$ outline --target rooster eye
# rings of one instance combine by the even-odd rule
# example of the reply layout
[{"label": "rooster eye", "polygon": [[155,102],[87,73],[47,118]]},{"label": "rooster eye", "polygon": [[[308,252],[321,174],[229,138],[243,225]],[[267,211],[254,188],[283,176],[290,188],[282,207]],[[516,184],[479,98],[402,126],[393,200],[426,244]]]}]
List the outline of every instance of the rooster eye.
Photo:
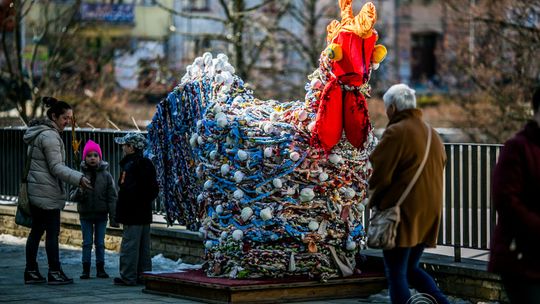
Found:
[{"label": "rooster eye", "polygon": [[343,56],[341,46],[338,44],[332,43],[327,47],[326,51],[325,51],[329,59],[333,60],[334,61],[339,61],[341,60]]}]

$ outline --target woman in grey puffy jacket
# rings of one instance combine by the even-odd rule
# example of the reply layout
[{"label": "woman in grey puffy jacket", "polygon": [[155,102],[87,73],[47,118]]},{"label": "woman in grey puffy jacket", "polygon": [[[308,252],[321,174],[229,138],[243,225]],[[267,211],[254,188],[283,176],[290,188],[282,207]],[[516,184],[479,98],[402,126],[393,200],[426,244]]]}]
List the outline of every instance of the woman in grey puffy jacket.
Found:
[{"label": "woman in grey puffy jacket", "polygon": [[40,273],[37,262],[37,255],[41,238],[46,231],[45,245],[49,267],[48,276],[48,285],[60,285],[73,283],[73,279],[67,277],[61,269],[59,253],[60,211],[64,208],[67,195],[64,184],[79,185],[84,188],[91,188],[90,181],[81,173],[66,166],[65,161],[65,150],[63,141],[60,134],[71,121],[72,115],[72,110],[70,105],[63,101],[59,101],[51,97],[45,97],[42,101],[47,108],[47,118],[31,122],[23,138],[24,142],[29,146],[28,151],[32,151],[30,168],[28,176],[28,192],[33,220],[31,230],[26,243],[26,266],[24,276],[25,284],[43,283],[47,281]]}]

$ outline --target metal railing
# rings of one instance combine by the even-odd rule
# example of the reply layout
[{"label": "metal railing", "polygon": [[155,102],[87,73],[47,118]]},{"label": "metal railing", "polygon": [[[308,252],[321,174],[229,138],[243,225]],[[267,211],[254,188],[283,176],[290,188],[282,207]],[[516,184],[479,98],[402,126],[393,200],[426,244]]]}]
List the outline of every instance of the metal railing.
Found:
[{"label": "metal railing", "polygon": [[[492,207],[490,194],[491,186],[491,176],[502,145],[468,144],[445,144],[447,162],[444,178],[444,189],[443,198],[444,204],[442,221],[438,241],[439,245],[454,247],[454,255],[456,262],[461,260],[461,248],[488,250],[490,237],[495,224],[495,212]],[[25,158],[25,146],[22,140],[25,128],[0,128],[0,195],[6,195],[17,196],[20,178]],[[100,143],[105,160],[110,163],[110,171],[116,181],[119,174],[119,167],[118,163],[121,157],[121,148],[112,141],[114,137],[121,136],[126,133],[121,131],[81,129],[76,131],[77,136],[84,143],[88,138]],[[62,136],[66,145],[67,164],[73,167],[73,157],[71,145],[71,132],[64,132]],[[155,212],[161,212],[160,207],[156,206]],[[365,218],[369,218],[367,212]]]},{"label": "metal railing", "polygon": [[[0,128],[0,195],[13,196],[18,195],[19,185],[26,157],[26,146],[22,139],[26,128],[19,127],[15,128]],[[79,152],[81,156],[84,144],[89,138],[100,144],[104,158],[109,164],[109,169],[115,181],[117,180],[120,172],[119,162],[122,155],[122,151],[120,145],[114,143],[114,137],[120,137],[127,133],[126,131],[103,130],[80,129],[75,132],[77,137],[82,143]],[[61,135],[64,141],[66,150],[66,164],[72,168],[77,168],[74,160],[73,151],[71,144],[72,137],[70,129],[66,129]]]},{"label": "metal railing", "polygon": [[461,248],[467,248],[485,250],[489,250],[490,238],[496,222],[496,211],[492,208],[491,197],[491,177],[502,145],[468,144],[446,144],[447,163],[444,178],[444,204],[441,228],[439,232],[438,245],[454,246],[454,259],[459,262],[461,258]]}]

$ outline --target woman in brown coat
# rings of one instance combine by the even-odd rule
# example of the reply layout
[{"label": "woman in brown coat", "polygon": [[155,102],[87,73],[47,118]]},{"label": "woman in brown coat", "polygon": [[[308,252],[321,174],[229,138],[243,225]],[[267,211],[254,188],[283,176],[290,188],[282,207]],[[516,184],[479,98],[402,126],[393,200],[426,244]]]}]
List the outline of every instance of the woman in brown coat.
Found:
[{"label": "woman in brown coat", "polygon": [[[432,139],[426,164],[417,181],[401,206],[401,220],[397,231],[396,248],[383,251],[387,279],[392,303],[406,303],[410,298],[409,283],[418,291],[434,298],[437,303],[449,303],[430,276],[419,267],[419,261],[425,247],[435,247],[438,233],[442,210],[442,186],[443,172],[446,160],[445,150],[439,137],[432,129]],[[416,99],[413,90],[403,84],[393,85],[384,95],[383,98],[389,122],[380,142],[370,157],[373,168],[373,174],[369,181],[370,197],[370,207],[376,207],[383,210],[395,205],[415,174],[422,161],[426,148],[429,127],[422,121],[422,112],[416,108]]]}]

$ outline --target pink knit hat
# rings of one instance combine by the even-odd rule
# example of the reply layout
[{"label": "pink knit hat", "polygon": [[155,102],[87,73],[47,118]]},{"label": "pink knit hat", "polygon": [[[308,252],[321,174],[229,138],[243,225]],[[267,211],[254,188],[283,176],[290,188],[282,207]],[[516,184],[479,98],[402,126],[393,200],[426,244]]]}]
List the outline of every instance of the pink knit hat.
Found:
[{"label": "pink knit hat", "polygon": [[87,153],[92,151],[97,152],[101,160],[102,158],[102,152],[100,146],[95,142],[91,140],[88,140],[85,145],[83,151],[83,155],[82,153],[83,161],[86,157]]}]

